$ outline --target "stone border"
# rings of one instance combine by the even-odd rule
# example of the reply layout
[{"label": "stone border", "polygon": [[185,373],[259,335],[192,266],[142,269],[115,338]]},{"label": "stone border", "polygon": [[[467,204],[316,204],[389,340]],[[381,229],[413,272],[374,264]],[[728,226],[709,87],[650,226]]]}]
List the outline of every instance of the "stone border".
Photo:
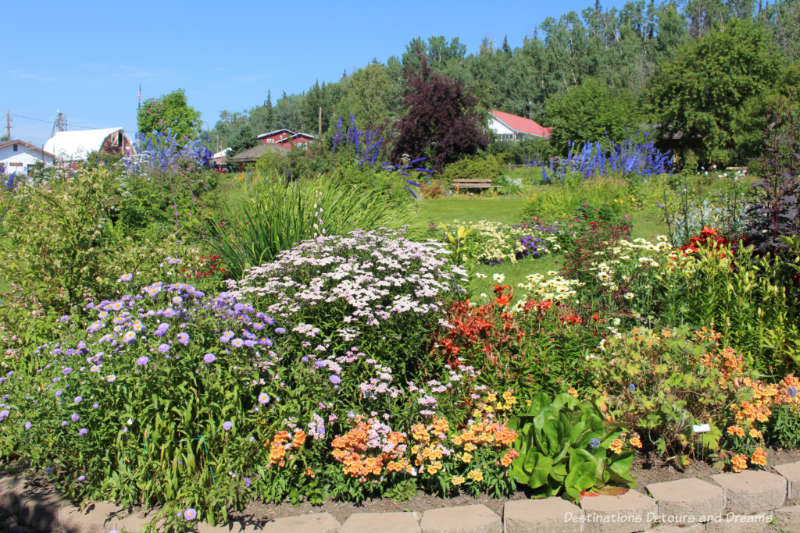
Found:
[{"label": "stone border", "polygon": [[[649,484],[645,487],[650,496],[631,490],[622,495],[585,496],[578,506],[559,498],[508,501],[504,504],[503,517],[499,516],[484,505],[471,505],[434,509],[423,512],[355,513],[341,525],[330,513],[315,513],[276,519],[263,525],[233,523],[222,526],[196,523],[199,533],[504,533],[574,532],[585,533],[623,533],[654,532],[667,533],[714,532],[752,533],[782,531],[800,533],[800,462],[776,466],[777,474],[765,471],[717,474],[706,480],[691,478]],[[28,487],[24,478],[3,476],[0,480],[0,510],[16,518],[17,523],[6,526],[10,533],[45,531],[56,533],[80,533],[137,532],[148,522],[148,516],[142,512],[128,514],[117,506],[107,503],[95,503],[81,510],[53,493]]]}]

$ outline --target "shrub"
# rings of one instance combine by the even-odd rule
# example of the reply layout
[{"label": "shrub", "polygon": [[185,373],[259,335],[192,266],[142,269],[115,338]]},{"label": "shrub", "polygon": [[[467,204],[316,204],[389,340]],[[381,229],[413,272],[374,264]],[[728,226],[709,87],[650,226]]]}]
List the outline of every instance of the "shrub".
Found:
[{"label": "shrub", "polygon": [[[645,436],[645,445],[653,446],[662,454],[687,454],[704,447],[711,450],[719,460],[730,461],[735,472],[747,464],[747,457],[734,458],[743,454],[752,455],[753,465],[765,464],[759,453],[754,453],[764,444],[763,433],[775,405],[796,405],[798,380],[790,375],[773,385],[760,381],[742,355],[720,345],[720,334],[703,328],[690,337],[686,330],[665,329],[658,333],[648,329],[635,328],[628,333],[609,338],[600,351],[591,360],[596,389],[602,408],[629,430],[634,430]],[[692,425],[708,423],[712,430],[698,438],[693,432]]]},{"label": "shrub", "polygon": [[320,236],[315,239],[303,241],[293,248],[278,254],[275,261],[248,269],[240,283],[233,284],[237,296],[254,298],[270,312],[295,325],[296,330],[310,342],[315,340],[334,349],[354,344],[384,364],[388,364],[401,379],[411,375],[420,363],[418,355],[426,350],[431,329],[447,301],[464,290],[461,285],[466,282],[466,271],[449,265],[444,244],[434,241],[416,242],[406,239],[400,231],[359,231],[343,236]]},{"label": "shrub", "polygon": [[486,179],[495,180],[500,177],[502,170],[502,162],[494,156],[474,156],[463,158],[446,166],[442,174],[443,179],[451,183],[455,179]]},{"label": "shrub", "polygon": [[515,263],[526,258],[534,259],[560,249],[555,233],[555,228],[536,224],[509,225],[485,220],[468,223],[454,220],[451,225],[440,224],[443,235],[454,254],[456,262],[460,264],[482,263],[492,265],[500,264],[506,262]]}]

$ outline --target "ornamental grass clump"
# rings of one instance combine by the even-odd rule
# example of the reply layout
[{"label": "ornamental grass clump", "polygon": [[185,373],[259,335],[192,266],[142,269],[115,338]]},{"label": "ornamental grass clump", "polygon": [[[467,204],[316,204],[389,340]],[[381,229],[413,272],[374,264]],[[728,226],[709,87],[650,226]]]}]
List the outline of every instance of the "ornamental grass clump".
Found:
[{"label": "ornamental grass clump", "polygon": [[445,243],[435,241],[417,242],[405,238],[403,230],[358,231],[342,236],[322,236],[302,242],[290,250],[279,253],[275,261],[248,269],[240,282],[230,282],[232,294],[238,298],[251,299],[285,323],[294,324],[293,331],[300,334],[309,347],[325,339],[333,349],[354,345],[381,362],[390,366],[402,380],[418,366],[420,355],[427,351],[431,332],[447,303],[465,290],[467,279],[465,270],[450,263]]}]

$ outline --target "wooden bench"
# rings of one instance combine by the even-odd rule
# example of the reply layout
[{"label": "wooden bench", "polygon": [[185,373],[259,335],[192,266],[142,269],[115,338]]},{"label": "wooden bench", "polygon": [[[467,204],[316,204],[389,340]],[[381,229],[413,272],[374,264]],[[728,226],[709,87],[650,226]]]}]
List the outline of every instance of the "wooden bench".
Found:
[{"label": "wooden bench", "polygon": [[491,179],[453,179],[451,185],[457,192],[463,190],[467,191],[472,190],[484,191],[495,187],[493,184]]}]

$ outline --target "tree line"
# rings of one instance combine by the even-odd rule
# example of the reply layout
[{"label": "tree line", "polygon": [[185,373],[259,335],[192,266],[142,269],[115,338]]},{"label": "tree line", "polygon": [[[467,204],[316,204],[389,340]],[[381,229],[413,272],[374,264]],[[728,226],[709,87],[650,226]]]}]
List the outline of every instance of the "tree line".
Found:
[{"label": "tree line", "polygon": [[506,37],[500,45],[486,37],[476,53],[469,54],[460,39],[440,36],[413,39],[402,54],[383,62],[376,61],[334,82],[317,82],[302,94],[282,94],[274,104],[269,90],[263,103],[243,112],[223,111],[209,135],[213,148],[246,145],[258,134],[280,128],[317,133],[320,108],[322,132],[332,131],[337,118],[354,115],[359,128],[382,128],[389,138],[397,134],[395,126],[407,115],[408,72],[419,72],[422,59],[432,73],[462,84],[476,100],[476,110],[501,109],[556,128],[551,143],[560,152],[566,151],[570,141],[620,139],[642,129],[656,129],[660,143],[700,162],[738,163],[753,155],[769,106],[783,98],[797,101],[796,87],[800,81],[800,0],[779,0],[769,3],[753,0],[630,1],[620,9],[605,9],[598,0],[579,14],[572,11],[558,18],[546,18],[519,47],[511,48]]}]

